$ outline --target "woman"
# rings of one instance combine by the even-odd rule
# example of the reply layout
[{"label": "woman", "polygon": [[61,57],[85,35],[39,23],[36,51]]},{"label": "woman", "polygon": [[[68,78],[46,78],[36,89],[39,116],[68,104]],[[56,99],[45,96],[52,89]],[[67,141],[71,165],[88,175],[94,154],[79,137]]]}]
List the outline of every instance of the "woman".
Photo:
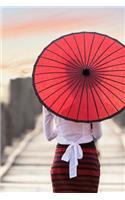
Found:
[{"label": "woman", "polygon": [[53,163],[51,167],[51,177],[53,192],[58,193],[93,193],[98,192],[99,181],[100,177],[100,164],[98,158],[97,151],[95,145],[95,141],[99,139],[102,135],[101,126],[99,122],[93,122],[92,124],[88,123],[75,122],[58,117],[43,106],[43,130],[49,142],[55,138],[57,139],[57,143]]}]

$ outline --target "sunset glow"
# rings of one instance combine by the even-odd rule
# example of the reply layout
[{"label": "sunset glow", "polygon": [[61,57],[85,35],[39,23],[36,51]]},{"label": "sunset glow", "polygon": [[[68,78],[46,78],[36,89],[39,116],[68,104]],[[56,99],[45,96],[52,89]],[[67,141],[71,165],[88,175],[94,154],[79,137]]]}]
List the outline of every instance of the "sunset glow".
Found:
[{"label": "sunset glow", "polygon": [[31,77],[34,64],[38,56],[43,49],[53,40],[65,34],[73,32],[86,31],[90,31],[103,33],[111,36],[115,38],[124,43],[124,15],[125,9],[121,7],[65,7],[44,7],[46,8],[41,7],[37,8],[33,7],[15,8],[2,8],[2,63],[2,75],[3,77],[1,81],[3,85],[8,85],[10,79],[17,77]]}]

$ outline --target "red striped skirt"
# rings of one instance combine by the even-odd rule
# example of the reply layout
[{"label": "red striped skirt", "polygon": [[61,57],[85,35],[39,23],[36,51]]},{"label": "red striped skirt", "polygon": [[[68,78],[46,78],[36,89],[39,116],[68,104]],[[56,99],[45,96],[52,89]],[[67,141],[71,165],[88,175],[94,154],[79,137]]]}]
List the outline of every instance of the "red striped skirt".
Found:
[{"label": "red striped skirt", "polygon": [[55,155],[53,161],[50,172],[51,173],[51,177],[53,192],[56,193],[97,193],[98,191],[99,182],[100,176],[100,163],[99,161],[97,151],[94,143],[92,140],[92,142],[84,144],[79,144],[82,148],[83,152],[83,158],[78,160],[77,173],[77,177],[71,178],[69,178],[69,163],[62,160],[61,159],[61,158],[65,151],[68,146],[68,145],[59,144],[59,142],[56,146]]}]

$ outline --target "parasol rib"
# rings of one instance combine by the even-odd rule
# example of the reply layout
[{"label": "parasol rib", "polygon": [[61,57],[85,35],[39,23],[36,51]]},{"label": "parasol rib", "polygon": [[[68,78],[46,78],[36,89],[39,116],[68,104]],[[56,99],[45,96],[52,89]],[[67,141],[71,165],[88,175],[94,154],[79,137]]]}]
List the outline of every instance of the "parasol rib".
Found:
[{"label": "parasol rib", "polygon": [[93,64],[97,65],[103,61],[110,56],[119,51],[124,48],[122,47],[120,47],[120,48],[109,54],[98,62]]},{"label": "parasol rib", "polygon": [[65,38],[63,38],[66,43],[69,47],[76,58],[77,60],[81,67],[81,63],[73,50]]},{"label": "parasol rib", "polygon": [[73,63],[69,60],[62,56],[57,53],[47,49],[47,51],[48,51],[58,56],[68,62],[72,65],[76,66],[77,67],[70,66],[75,69],[77,69],[75,68],[80,66]]},{"label": "parasol rib", "polygon": [[44,57],[41,58],[44,59],[50,60],[63,65],[66,66],[73,67],[71,65],[58,61],[50,58]]},{"label": "parasol rib", "polygon": [[[125,76],[115,75],[110,74],[106,74],[102,73],[103,74],[100,73],[98,74],[103,76],[101,77],[110,76],[122,78],[125,78]],[[125,71],[125,70],[121,70],[121,71]],[[111,72],[112,72],[112,71],[111,70]]]},{"label": "parasol rib", "polygon": [[74,98],[71,105],[70,104],[70,109],[69,109],[67,117],[68,117],[69,114],[74,102],[80,88],[81,84],[80,85],[81,81],[80,79],[79,85],[77,89],[76,94],[75,93]]},{"label": "parasol rib", "polygon": [[37,84],[45,82],[52,80],[59,79],[59,78],[63,78],[67,77],[67,75],[65,76],[60,76],[53,78],[45,80],[39,81],[40,82],[35,82],[35,84]]},{"label": "parasol rib", "polygon": [[[105,95],[103,96],[106,96],[108,100],[109,100],[111,104],[115,109],[117,112],[118,110],[115,105],[114,105],[110,99],[106,94],[107,93],[103,93],[105,92],[100,88],[98,84],[96,84],[96,87],[98,87],[100,91]],[[96,79],[96,81],[97,81],[97,80]],[[99,84],[100,84],[100,83],[99,82]]]},{"label": "parasol rib", "polygon": [[[67,74],[69,73],[67,72],[58,72],[54,71],[56,72],[41,72],[37,74],[37,73],[34,75],[47,74],[55,74],[53,73],[57,74],[61,74],[59,73],[64,74],[68,73]],[[76,75],[80,73],[78,72],[76,72],[71,71],[70,74],[74,74],[75,73]]]},{"label": "parasol rib", "polygon": [[81,60],[83,67],[84,65],[84,61],[83,61],[81,53],[76,39],[75,35],[73,35],[73,37],[77,47]]},{"label": "parasol rib", "polygon": [[71,58],[75,63],[75,64],[79,66],[79,64],[75,59],[70,56],[71,55],[67,53],[59,44],[55,43],[55,45],[59,48],[64,52],[65,52],[65,54]]},{"label": "parasol rib", "polygon": [[85,80],[84,78],[84,83],[82,85],[82,90],[80,98],[79,106],[78,106],[77,119],[78,120],[79,113],[81,104],[81,102],[83,94],[85,84]]},{"label": "parasol rib", "polygon": [[[121,65],[125,65],[125,63],[121,63],[119,64],[111,65],[104,67],[96,69],[96,71],[100,71],[100,69],[106,69],[111,67],[115,67]],[[118,71],[119,71],[119,70],[118,69]]]},{"label": "parasol rib", "polygon": [[125,55],[121,55],[123,56],[120,56],[111,60],[104,63],[100,65],[96,66],[96,68],[94,68],[95,66],[92,68],[96,69],[100,69],[98,67],[102,66],[113,61],[123,57],[125,57]]},{"label": "parasol rib", "polygon": [[103,106],[105,110],[109,117],[109,114],[104,104],[97,91],[93,83],[93,87],[99,99],[102,104],[102,106]]},{"label": "parasol rib", "polygon": [[106,51],[110,49],[110,47],[112,47],[115,42],[112,43],[100,54],[92,64],[93,65],[95,65],[97,60],[99,60],[102,56],[103,55],[104,55]]},{"label": "parasol rib", "polygon": [[[94,104],[95,105],[96,111],[98,117],[99,119],[99,115],[97,105],[93,94],[92,89],[90,85],[91,84],[88,84],[91,92]],[[91,85],[93,85],[92,82]]]},{"label": "parasol rib", "polygon": [[58,111],[59,113],[60,111],[65,104],[67,100],[70,96],[72,93],[76,88],[81,81],[82,80],[78,80],[73,88],[69,94],[66,98],[64,102],[62,104],[59,110]]},{"label": "parasol rib", "polygon": [[[61,67],[54,66],[50,65],[52,66],[48,65],[42,65],[44,64],[40,65],[36,65],[39,67],[47,67],[60,69],[69,70],[71,71],[72,70],[68,67],[69,68]],[[77,69],[75,68],[74,68],[75,70]]]},{"label": "parasol rib", "polygon": [[94,60],[94,59],[96,56],[103,43],[106,38],[105,35],[101,42],[96,51],[94,54],[94,55],[90,63],[88,64],[91,65]]},{"label": "parasol rib", "polygon": [[57,83],[45,88],[42,90],[41,90],[37,92],[42,92],[54,86],[64,82],[70,79],[74,79],[76,77],[70,77],[62,81]]},{"label": "parasol rib", "polygon": [[88,85],[86,81],[86,93],[87,105],[87,120],[89,120],[89,110],[88,97]]},{"label": "parasol rib", "polygon": [[74,80],[70,81],[68,82],[70,83],[67,83],[56,90],[44,99],[45,100],[57,92],[61,89],[68,85],[69,84],[74,82]]},{"label": "parasol rib", "polygon": [[85,66],[86,64],[86,46],[85,37],[85,33],[83,37],[84,41],[84,52],[85,62]]},{"label": "parasol rib", "polygon": [[[114,93],[108,88],[105,86],[104,86],[105,85],[101,83],[99,84],[103,86],[102,87],[103,87],[109,91],[118,99],[124,104],[125,104],[125,102],[123,101]],[[96,81],[98,82],[97,79]]]},{"label": "parasol rib", "polygon": [[101,79],[101,82],[105,82],[104,83],[111,86],[124,94],[125,94],[125,92],[122,90],[121,90],[118,88],[107,82]]},{"label": "parasol rib", "polygon": [[122,85],[125,85],[124,83],[111,79],[105,77],[101,75],[98,75],[98,77],[100,77],[104,79],[110,80],[110,81],[118,83]]},{"label": "parasol rib", "polygon": [[90,56],[92,51],[92,47],[94,42],[95,37],[95,33],[93,36],[93,37],[90,48],[89,53],[88,59],[87,62],[87,67],[89,64]]},{"label": "parasol rib", "polygon": [[[74,80],[69,82],[71,83],[63,92],[64,95],[66,93],[64,92],[68,92],[66,91],[72,87],[72,85],[77,81]],[[62,97],[62,93],[58,96],[57,97],[54,101],[55,102],[51,102],[53,103],[49,106],[51,107],[55,104],[60,97]],[[61,90],[63,88],[62,86]],[[68,85],[68,84],[67,83],[67,85]]]}]

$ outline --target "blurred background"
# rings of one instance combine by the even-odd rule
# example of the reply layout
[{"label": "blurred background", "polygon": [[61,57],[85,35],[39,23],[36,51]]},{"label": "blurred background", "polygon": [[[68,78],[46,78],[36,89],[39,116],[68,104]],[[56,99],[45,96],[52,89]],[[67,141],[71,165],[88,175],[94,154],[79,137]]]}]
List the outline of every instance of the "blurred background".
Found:
[{"label": "blurred background", "polygon": [[[0,107],[1,123],[0,158],[1,169],[0,173],[1,177],[0,191],[52,191],[49,172],[52,161],[55,146],[56,142],[52,140],[51,144],[47,142],[42,130],[42,106],[35,95],[32,85],[32,76],[33,66],[38,56],[44,48],[53,40],[61,36],[72,32],[87,31],[98,32],[109,35],[119,40],[120,42],[125,43],[125,7],[19,7],[7,7],[0,9],[1,19],[1,32],[0,32],[2,51],[1,58],[2,58],[1,67],[1,76],[0,80],[1,90]],[[103,137],[97,145],[100,154],[100,161],[102,165],[102,174],[100,182],[100,191],[125,191],[125,110],[115,117],[102,123]]]}]

